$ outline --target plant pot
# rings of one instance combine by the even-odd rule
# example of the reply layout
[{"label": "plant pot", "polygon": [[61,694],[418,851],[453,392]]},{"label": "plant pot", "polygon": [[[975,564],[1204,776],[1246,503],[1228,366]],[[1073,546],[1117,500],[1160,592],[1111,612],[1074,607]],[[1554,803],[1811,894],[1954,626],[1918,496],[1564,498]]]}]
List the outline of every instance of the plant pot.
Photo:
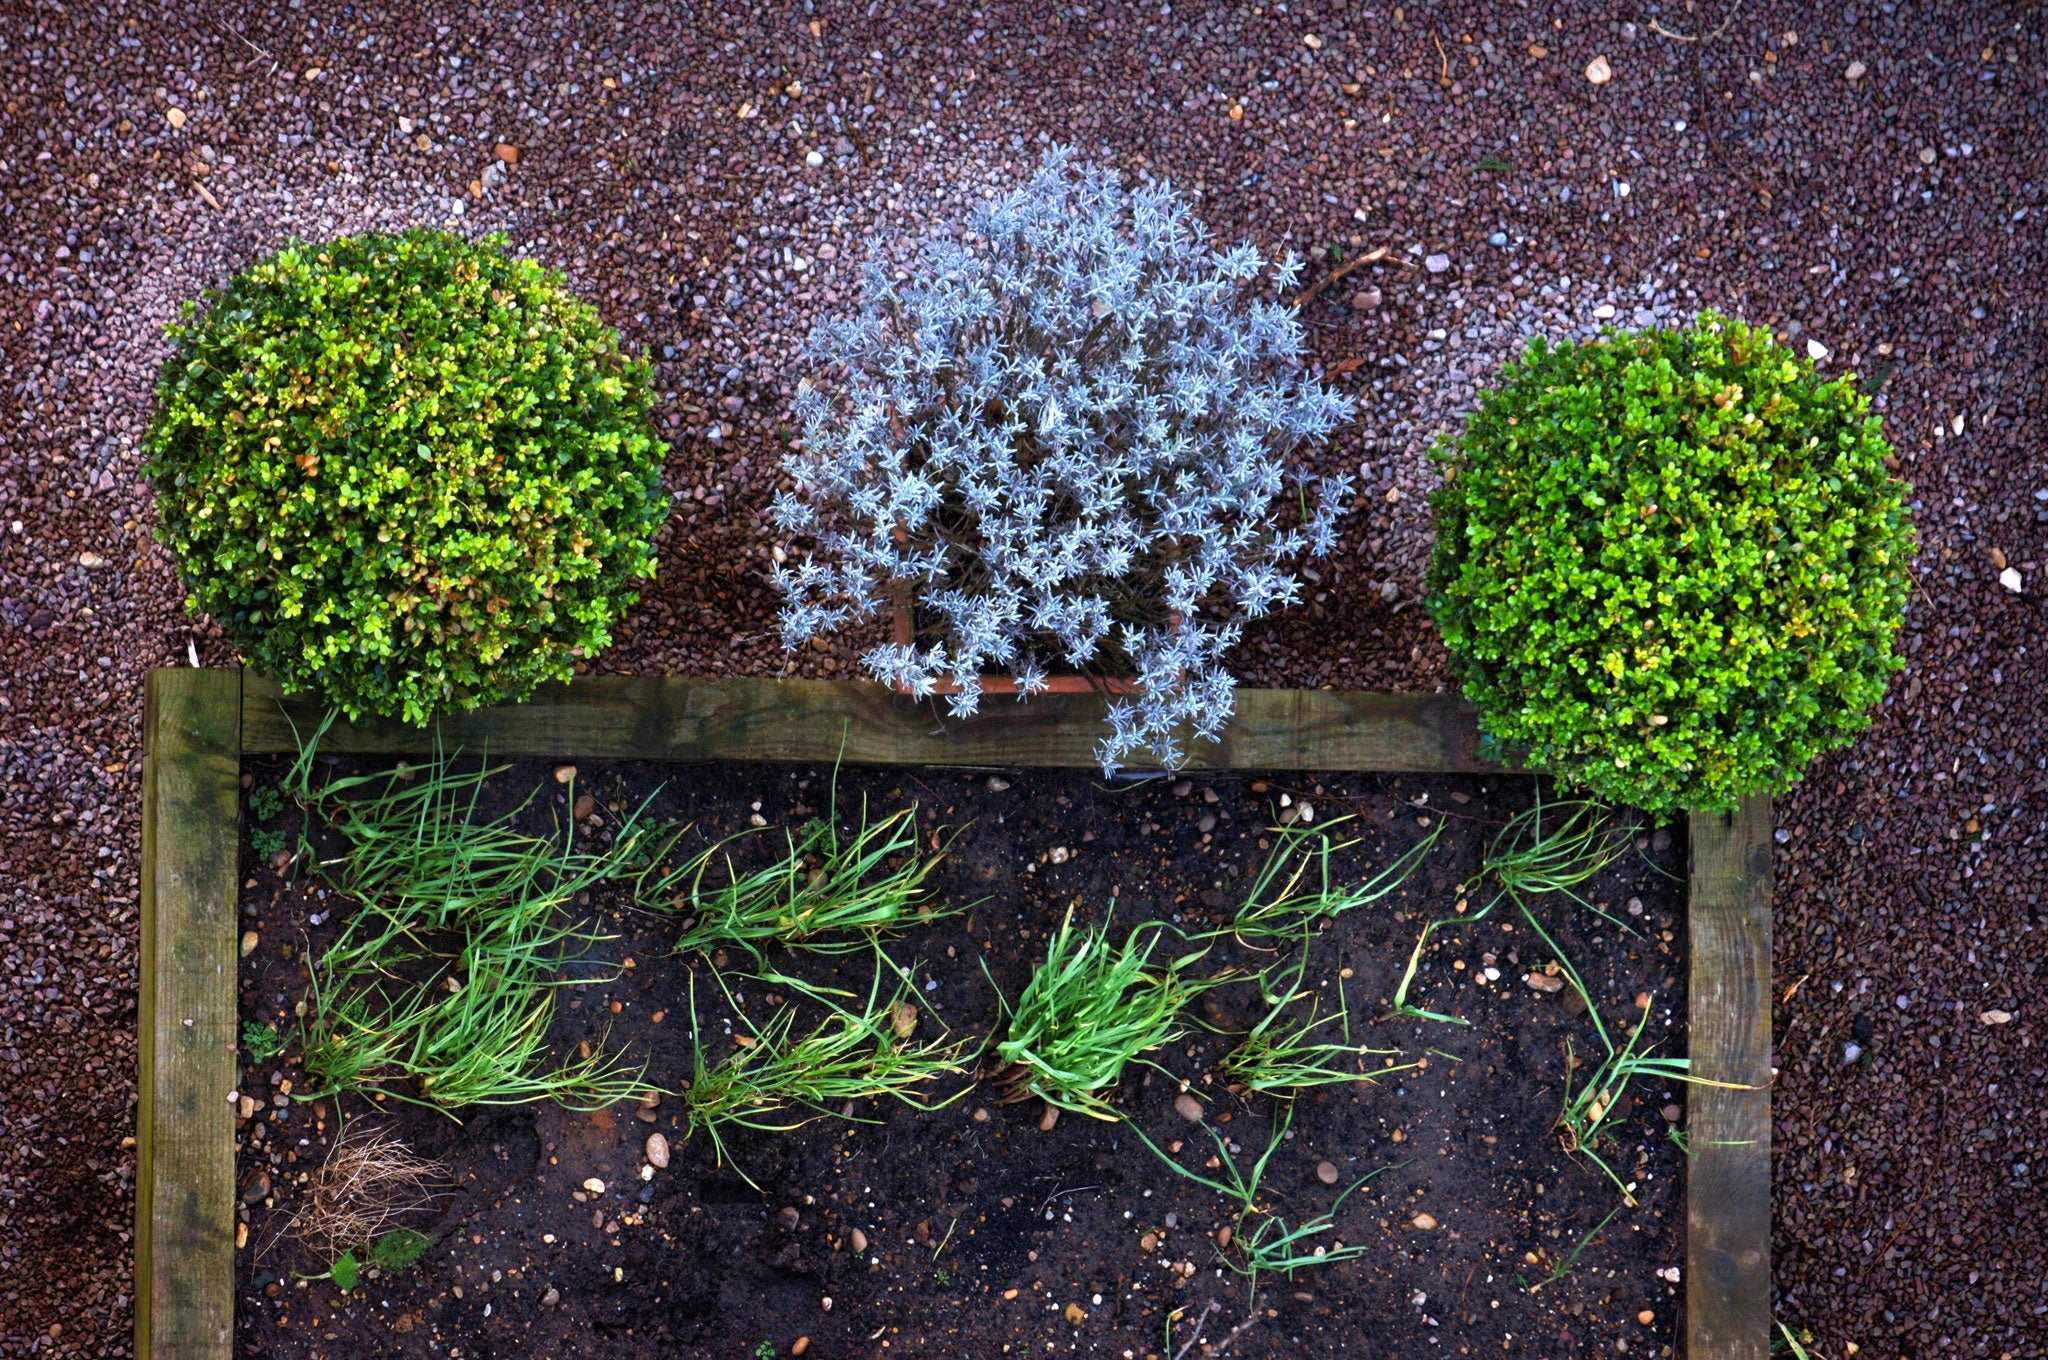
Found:
[{"label": "plant pot", "polygon": [[[1078,674],[1056,674],[1046,676],[1044,688],[1037,693],[1068,694],[1097,693],[1118,696],[1128,696],[1142,693],[1141,687],[1133,677],[1096,677]],[[899,604],[892,611],[892,640],[900,645],[911,645],[915,639],[912,609]],[[1016,695],[1019,687],[1014,677],[1006,673],[985,673],[980,678],[982,693],[989,695]],[[958,692],[958,686],[946,679],[934,679],[933,694],[950,695]],[[907,687],[898,685],[899,692],[909,693]]]}]

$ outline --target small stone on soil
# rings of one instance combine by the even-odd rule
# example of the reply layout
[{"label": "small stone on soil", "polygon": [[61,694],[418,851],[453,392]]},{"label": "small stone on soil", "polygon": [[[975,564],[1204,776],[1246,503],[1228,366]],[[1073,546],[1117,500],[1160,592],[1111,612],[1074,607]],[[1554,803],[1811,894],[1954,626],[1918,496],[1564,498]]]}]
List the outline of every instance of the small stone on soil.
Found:
[{"label": "small stone on soil", "polygon": [[1204,1118],[1205,1108],[1202,1102],[1190,1093],[1183,1092],[1176,1096],[1173,1103],[1176,1111],[1186,1122],[1197,1123]]},{"label": "small stone on soil", "polygon": [[670,1149],[668,1141],[662,1133],[656,1133],[649,1136],[645,1145],[645,1154],[647,1162],[655,1168],[664,1169],[670,1165]]},{"label": "small stone on soil", "polygon": [[1333,1163],[1327,1160],[1323,1160],[1318,1163],[1315,1169],[1316,1178],[1325,1185],[1334,1185],[1339,1177],[1338,1169]]}]

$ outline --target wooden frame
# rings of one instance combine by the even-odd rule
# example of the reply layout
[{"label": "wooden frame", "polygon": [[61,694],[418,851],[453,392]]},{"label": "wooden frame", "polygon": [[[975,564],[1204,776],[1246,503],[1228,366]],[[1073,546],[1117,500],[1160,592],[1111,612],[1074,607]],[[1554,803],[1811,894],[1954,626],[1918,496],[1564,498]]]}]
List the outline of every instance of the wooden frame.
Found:
[{"label": "wooden frame", "polygon": [[[289,752],[320,720],[320,708],[241,672],[176,669],[150,673],[145,720],[140,1115],[138,1131],[136,1353],[145,1360],[228,1360],[232,1352],[234,1213],[233,1110],[240,757]],[[596,676],[546,690],[527,703],[448,717],[435,732],[382,721],[335,724],[322,749],[357,754],[430,754],[438,741],[506,756],[923,764],[994,768],[1092,765],[1105,701],[1100,694],[1042,694],[1026,704],[993,703],[971,721],[941,722],[933,709],[868,682]],[[1770,1323],[1770,971],[1771,818],[1768,798],[1750,798],[1731,814],[1692,814],[1689,825],[1690,1055],[1700,1077],[1747,1084],[1748,1089],[1696,1087],[1690,1092],[1685,1354],[1692,1360],[1767,1360]],[[1221,744],[1196,750],[1191,769],[1477,772],[1498,768],[1480,760],[1473,712],[1455,696],[1240,689],[1234,719]]]}]

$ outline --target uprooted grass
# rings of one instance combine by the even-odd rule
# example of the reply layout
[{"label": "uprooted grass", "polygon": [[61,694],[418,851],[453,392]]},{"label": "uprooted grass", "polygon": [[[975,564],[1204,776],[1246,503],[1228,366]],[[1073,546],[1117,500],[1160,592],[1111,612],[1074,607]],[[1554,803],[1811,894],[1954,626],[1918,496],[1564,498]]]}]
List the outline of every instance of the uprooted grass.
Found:
[{"label": "uprooted grass", "polygon": [[1404,1166],[1405,1162],[1368,1171],[1343,1190],[1323,1212],[1295,1221],[1262,1200],[1264,1177],[1273,1155],[1287,1139],[1293,1113],[1291,1102],[1280,1105],[1266,1146],[1247,1170],[1240,1166],[1229,1142],[1206,1122],[1201,1126],[1215,1145],[1216,1178],[1184,1167],[1133,1124],[1133,1131],[1172,1172],[1223,1197],[1237,1208],[1228,1238],[1219,1243],[1218,1256],[1227,1268],[1244,1277],[1254,1300],[1260,1275],[1279,1273],[1291,1279],[1298,1270],[1354,1258],[1365,1253],[1364,1245],[1317,1240],[1334,1231],[1336,1213],[1346,1199],[1381,1172]]},{"label": "uprooted grass", "polygon": [[1689,1058],[1654,1056],[1645,1040],[1652,999],[1646,992],[1637,998],[1637,1014],[1618,1046],[1581,976],[1538,920],[1524,909],[1527,921],[1556,957],[1560,971],[1582,1001],[1604,1055],[1590,1067],[1583,1082],[1574,1090],[1574,1074],[1585,1065],[1567,1040],[1564,1098],[1557,1125],[1563,1151],[1588,1158],[1608,1177],[1631,1207],[1637,1204],[1632,1189],[1597,1150],[1607,1133],[1607,1120],[1632,1082],[1645,1079],[1731,1089],[1752,1089],[1744,1085],[1700,1077],[1692,1072]]},{"label": "uprooted grass", "polygon": [[1630,843],[1629,830],[1612,821],[1606,806],[1586,799],[1545,805],[1539,792],[1535,805],[1510,819],[1490,844],[1477,874],[1459,889],[1461,909],[1466,895],[1483,888],[1489,879],[1497,885],[1492,897],[1478,911],[1434,919],[1420,933],[1395,992],[1391,1009],[1396,1015],[1457,1024],[1470,1023],[1462,1017],[1430,1011],[1410,1004],[1407,1000],[1429,942],[1440,928],[1483,921],[1502,901],[1512,901],[1532,923],[1531,898],[1558,893],[1631,934],[1634,928],[1594,906],[1578,890],[1625,853]]},{"label": "uprooted grass", "polygon": [[722,1132],[732,1126],[781,1133],[838,1112],[847,1102],[888,1097],[925,1111],[940,1109],[965,1095],[970,1086],[934,1102],[920,1096],[932,1081],[967,1072],[970,1040],[941,1033],[921,1040],[914,1037],[925,1013],[918,1005],[910,974],[876,949],[874,975],[865,997],[777,972],[753,975],[766,986],[790,989],[826,1011],[819,1023],[799,1032],[797,1007],[784,1002],[762,1025],[748,1025],[723,976],[713,973],[739,1021],[732,1052],[715,1063],[708,1062],[692,977],[691,1003],[694,1071],[683,1098],[690,1132],[707,1132],[721,1163],[730,1162]]},{"label": "uprooted grass", "polygon": [[[1413,1064],[1366,1068],[1367,1057],[1392,1057],[1395,1051],[1353,1044],[1348,1003],[1339,981],[1337,1011],[1320,1015],[1320,993],[1302,985],[1311,947],[1311,939],[1304,930],[1301,951],[1292,962],[1278,965],[1257,977],[1267,1011],[1222,1061],[1221,1068],[1233,1092],[1287,1096],[1312,1087],[1370,1081],[1381,1075],[1409,1069]],[[1342,1042],[1329,1040],[1326,1027],[1336,1023]],[[1305,1013],[1298,1002],[1309,1000]]]},{"label": "uprooted grass", "polygon": [[1120,1118],[1104,1096],[1117,1088],[1127,1064],[1179,1034],[1178,1017],[1186,1001],[1215,981],[1191,979],[1184,973],[1202,954],[1187,955],[1155,970],[1150,962],[1166,928],[1152,921],[1131,929],[1120,948],[1108,943],[1108,924],[1076,931],[1070,906],[1058,932],[1050,940],[1045,961],[1037,967],[1013,1007],[996,989],[1007,1018],[1005,1037],[995,1045],[997,1083],[1006,1090],[1000,1101],[1008,1104],[1034,1095],[1059,1108],[1107,1121]]},{"label": "uprooted grass", "polygon": [[1330,833],[1352,818],[1346,817],[1315,827],[1297,825],[1271,828],[1274,844],[1270,854],[1247,888],[1245,901],[1228,933],[1249,946],[1258,947],[1300,935],[1305,927],[1383,899],[1396,891],[1416,872],[1442,835],[1444,824],[1440,818],[1430,832],[1363,884],[1344,883],[1332,870],[1332,855],[1357,843],[1356,839],[1339,842]]}]

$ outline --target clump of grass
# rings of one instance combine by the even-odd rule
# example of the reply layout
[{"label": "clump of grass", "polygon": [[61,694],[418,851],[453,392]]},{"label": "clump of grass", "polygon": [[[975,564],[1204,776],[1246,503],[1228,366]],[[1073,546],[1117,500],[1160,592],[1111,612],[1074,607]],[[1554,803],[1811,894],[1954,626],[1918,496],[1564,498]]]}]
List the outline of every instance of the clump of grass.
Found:
[{"label": "clump of grass", "polygon": [[920,854],[915,804],[879,819],[871,816],[864,799],[858,823],[844,834],[838,826],[835,806],[794,833],[784,828],[785,851],[762,868],[742,872],[733,862],[731,848],[757,834],[746,832],[725,839],[673,869],[656,864],[634,875],[634,900],[643,907],[688,913],[676,946],[683,951],[707,951],[722,945],[736,945],[759,961],[763,945],[774,943],[821,953],[847,952],[868,947],[884,934],[966,908],[935,906],[925,882],[944,856]]},{"label": "clump of grass", "polygon": [[1200,954],[1188,956],[1155,970],[1150,963],[1164,928],[1151,921],[1133,929],[1119,948],[1109,945],[1107,924],[1076,931],[1071,907],[1014,1007],[999,995],[1007,1016],[1006,1037],[996,1044],[997,1082],[1005,1089],[1004,1104],[1036,1096],[1061,1109],[1105,1120],[1120,1118],[1103,1094],[1117,1088],[1127,1064],[1143,1053],[1161,1047],[1179,1034],[1178,1017],[1185,1003],[1206,985],[1183,974]]},{"label": "clump of grass", "polygon": [[[647,1088],[640,1070],[596,1047],[586,1057],[553,1060],[547,1038],[555,1011],[552,992],[578,980],[562,976],[561,941],[592,938],[546,925],[536,914],[507,914],[470,932],[450,954],[427,946],[414,955],[376,948],[357,950],[357,962],[337,970],[316,967],[303,1065],[310,1079],[309,1099],[351,1090],[452,1110],[475,1105],[511,1105],[549,1099],[579,1109],[595,1109],[638,1096]],[[391,923],[386,944],[411,935],[401,920]]]},{"label": "clump of grass", "polygon": [[441,1165],[416,1155],[408,1145],[384,1129],[358,1121],[339,1137],[308,1187],[304,1201],[286,1225],[285,1232],[325,1259],[336,1260],[340,1255],[381,1240],[397,1230],[403,1217],[431,1208],[436,1193],[448,1183]]},{"label": "clump of grass", "polygon": [[1314,828],[1299,826],[1273,828],[1274,843],[1271,853],[1252,881],[1230,932],[1251,946],[1301,934],[1304,927],[1385,898],[1400,888],[1420,867],[1444,831],[1441,818],[1430,832],[1367,882],[1355,885],[1339,882],[1331,867],[1331,855],[1358,842],[1336,842],[1330,832],[1352,818],[1346,817]]},{"label": "clump of grass", "polygon": [[[1390,1056],[1395,1052],[1352,1044],[1348,1003],[1339,985],[1337,1012],[1319,1016],[1320,1001],[1314,990],[1300,986],[1309,959],[1306,938],[1298,960],[1259,978],[1268,1010],[1220,1065],[1233,1090],[1243,1093],[1289,1095],[1306,1088],[1372,1080],[1383,1073],[1406,1070],[1414,1064],[1367,1070],[1361,1064],[1366,1056]],[[1336,1022],[1343,1041],[1334,1043],[1317,1032]],[[1307,997],[1311,1001],[1305,1015],[1300,1014],[1296,1003]]]},{"label": "clump of grass", "polygon": [[1470,1024],[1466,1019],[1413,1006],[1406,999],[1433,933],[1446,926],[1474,923],[1487,918],[1502,901],[1514,901],[1527,916],[1531,897],[1558,892],[1626,931],[1633,928],[1595,907],[1577,890],[1627,852],[1630,832],[1610,821],[1606,806],[1589,800],[1544,804],[1539,791],[1535,805],[1510,819],[1489,845],[1478,874],[1459,888],[1461,897],[1483,886],[1490,877],[1497,885],[1495,893],[1479,911],[1434,919],[1424,927],[1410,956],[1394,996],[1392,1009],[1396,1015],[1457,1024]]},{"label": "clump of grass", "polygon": [[[819,1024],[799,1032],[796,1007],[781,1004],[766,1022],[734,1033],[735,1050],[716,1063],[708,1062],[692,985],[693,1076],[683,1096],[689,1131],[709,1134],[721,1162],[729,1161],[721,1130],[732,1126],[783,1133],[830,1114],[849,1101],[890,1097],[920,1110],[939,1109],[964,1095],[968,1087],[933,1104],[919,1095],[935,1079],[966,1072],[968,1040],[939,1035],[920,1041],[914,1038],[921,1016],[910,977],[877,949],[877,966],[866,996],[825,988],[779,972],[757,975],[762,983],[794,990],[828,1012]],[[734,1000],[721,977],[717,979],[730,1004]],[[885,975],[895,982],[885,990]]]},{"label": "clump of grass", "polygon": [[315,788],[311,780],[313,744],[307,744],[287,781],[301,801],[347,841],[345,850],[317,865],[334,885],[419,929],[445,929],[464,919],[495,911],[507,902],[558,905],[616,874],[644,837],[638,810],[621,827],[610,852],[593,854],[577,849],[573,820],[558,835],[536,836],[517,830],[515,823],[540,790],[495,818],[478,814],[485,786],[504,766],[458,769],[454,758],[441,755],[426,763],[332,779]]},{"label": "clump of grass", "polygon": [[[594,979],[569,972],[600,936],[570,920],[573,898],[613,872],[614,856],[580,852],[570,830],[559,837],[527,836],[512,825],[519,809],[491,819],[477,815],[484,784],[498,769],[457,770],[446,757],[413,767],[333,779],[315,787],[311,775],[318,734],[302,748],[287,786],[346,840],[346,849],[318,866],[355,904],[337,938],[313,964],[304,1045],[309,1099],[353,1090],[447,1109],[548,1100],[594,1109],[641,1093],[640,1074],[600,1049],[560,1062],[548,1050],[556,987]],[[637,812],[620,838],[634,844]]]}]

